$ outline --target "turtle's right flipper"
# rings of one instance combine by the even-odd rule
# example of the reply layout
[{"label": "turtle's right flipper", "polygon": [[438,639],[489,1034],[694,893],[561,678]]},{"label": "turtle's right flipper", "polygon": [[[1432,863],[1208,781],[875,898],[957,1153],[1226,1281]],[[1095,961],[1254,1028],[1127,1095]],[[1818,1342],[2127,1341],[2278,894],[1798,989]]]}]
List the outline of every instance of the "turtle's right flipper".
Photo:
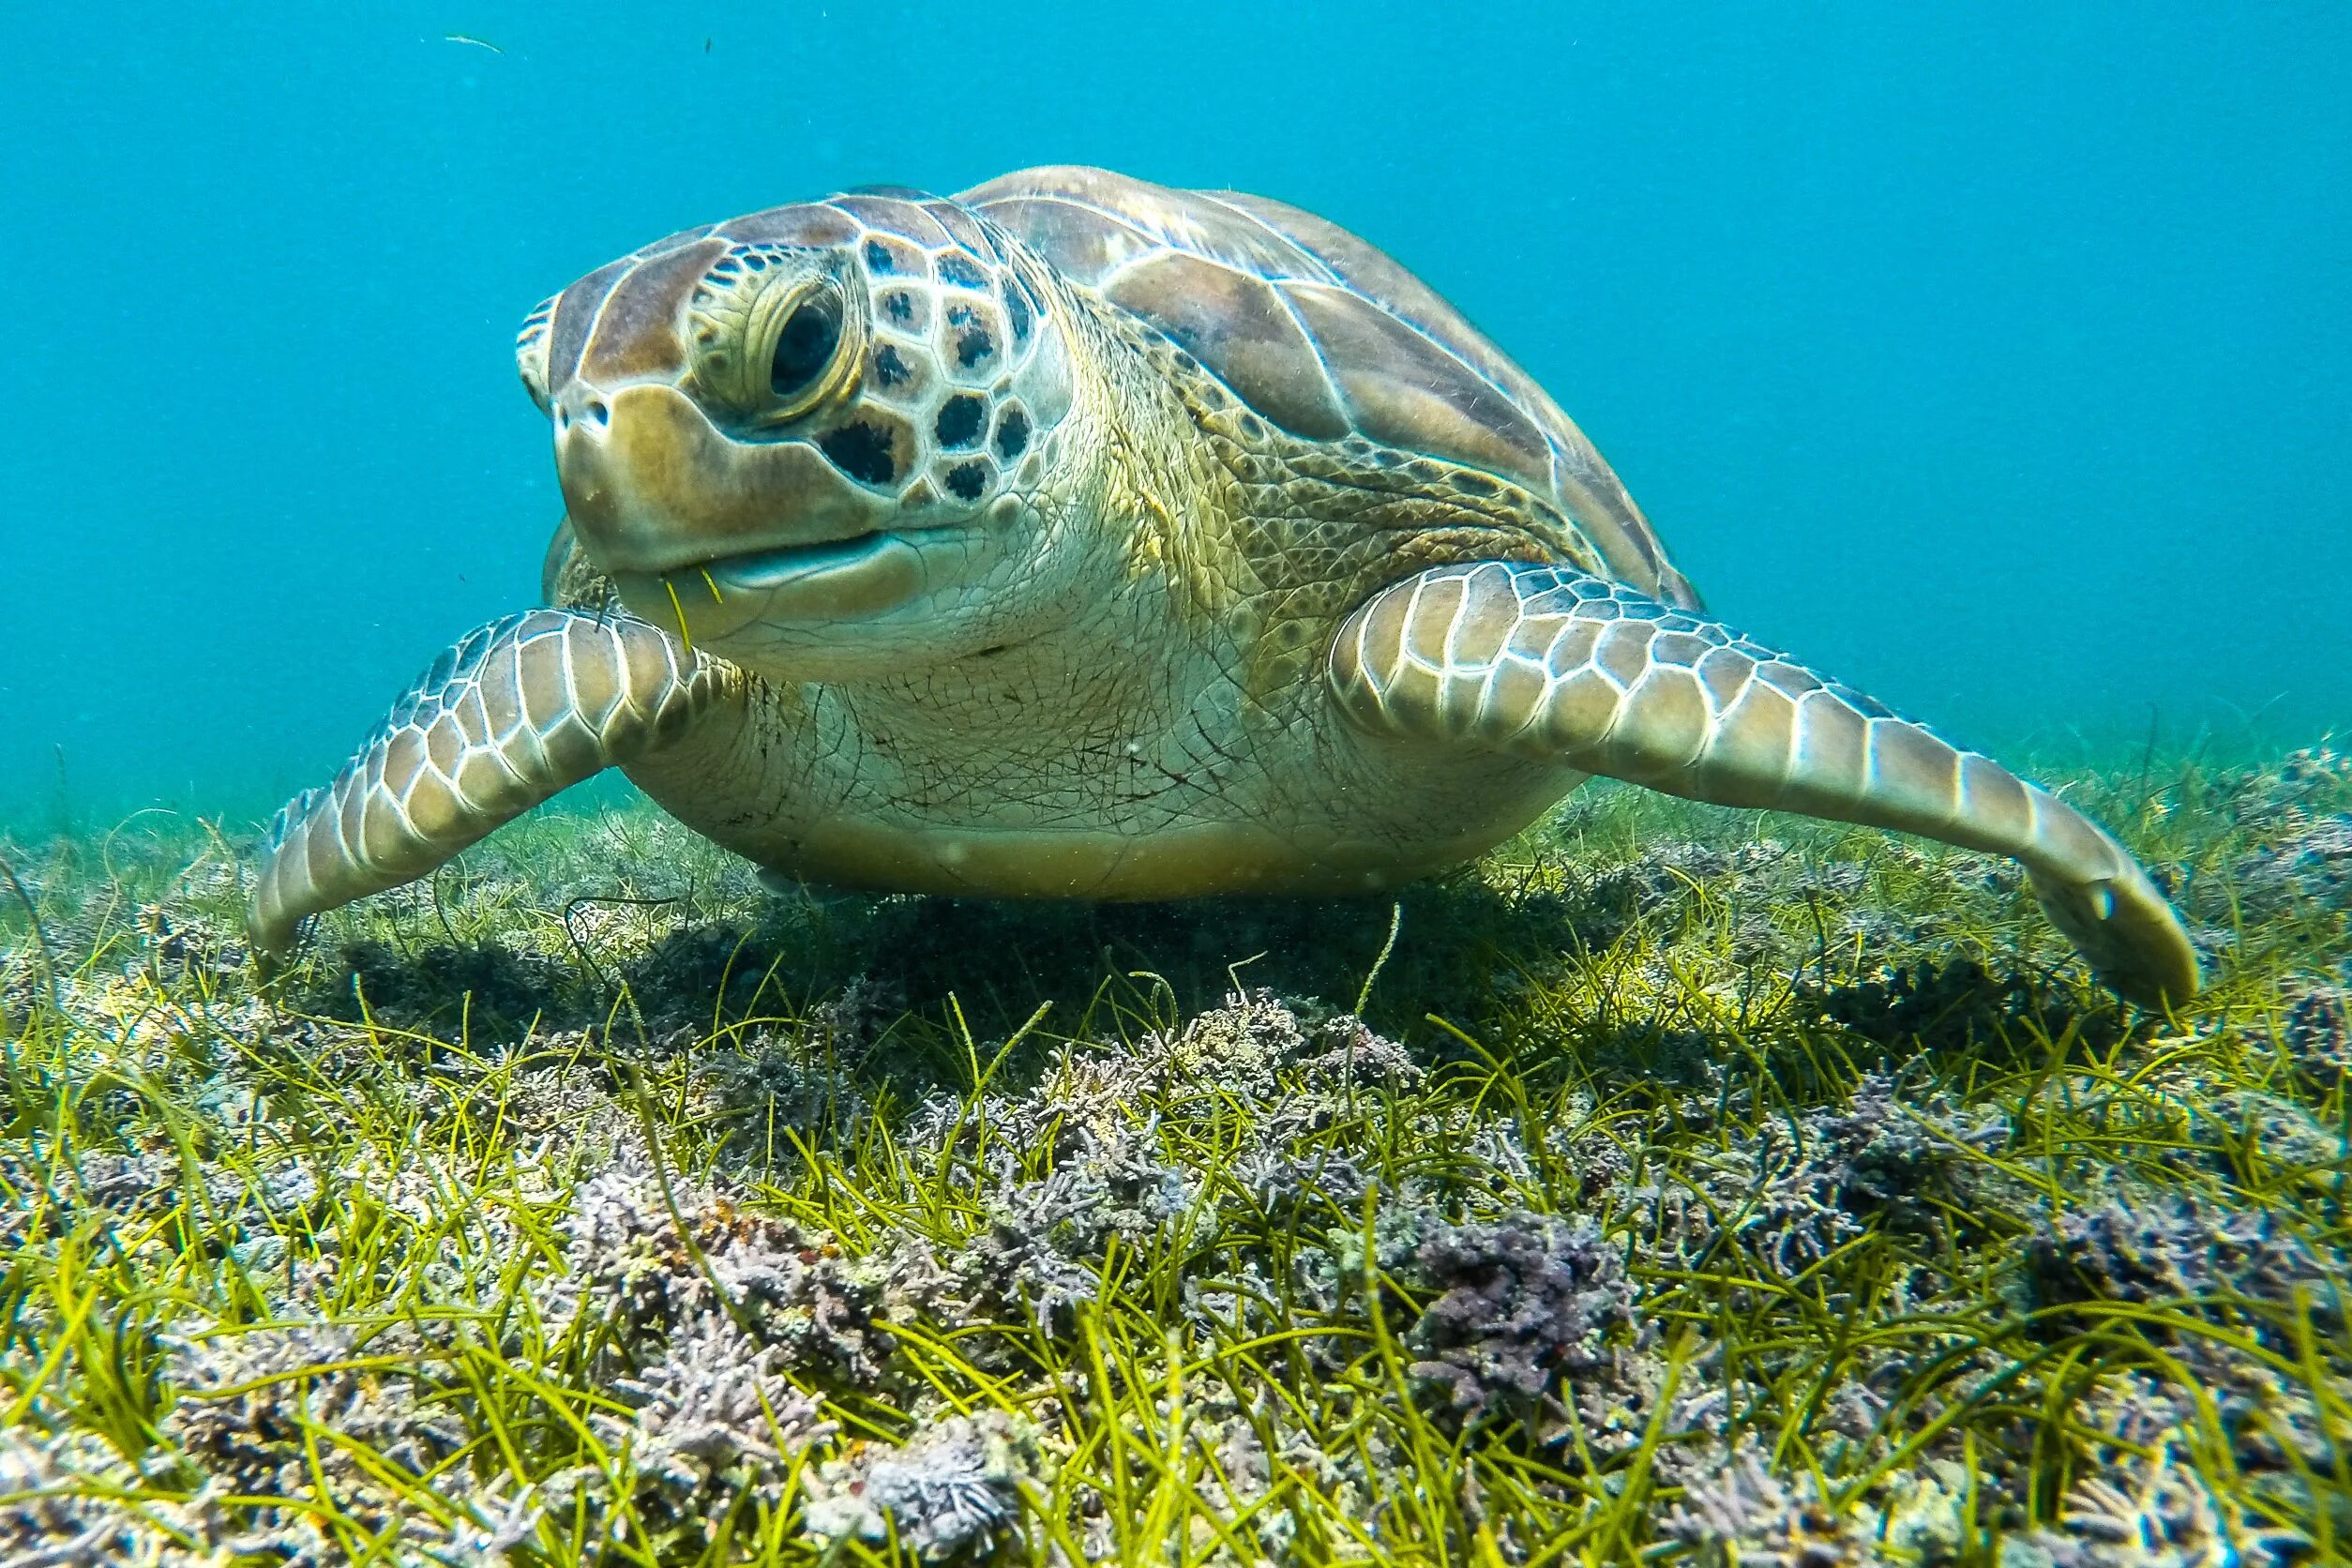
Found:
[{"label": "turtle's right flipper", "polygon": [[735,686],[731,668],[691,651],[648,624],[624,616],[596,616],[562,610],[535,610],[486,624],[448,649],[400,701],[330,785],[306,792],[279,813],[266,833],[246,925],[252,945],[264,956],[286,950],[306,917],[414,880],[530,807],[609,766],[626,762],[670,739]]},{"label": "turtle's right flipper", "polygon": [[1872,700],[1696,613],[1665,607],[1634,590],[1564,566],[1485,563],[1432,569],[1376,595],[1340,628],[1329,674],[1342,710],[1364,730],[1435,744],[1481,747],[1641,784],[1669,793],[1725,805],[1773,808],[1909,832],[2019,860],[2045,912],[2111,988],[2148,1008],[2187,1002],[2199,988],[2197,958],[2175,911],[2126,850],[2083,813],[1977,753],[1959,749]]}]

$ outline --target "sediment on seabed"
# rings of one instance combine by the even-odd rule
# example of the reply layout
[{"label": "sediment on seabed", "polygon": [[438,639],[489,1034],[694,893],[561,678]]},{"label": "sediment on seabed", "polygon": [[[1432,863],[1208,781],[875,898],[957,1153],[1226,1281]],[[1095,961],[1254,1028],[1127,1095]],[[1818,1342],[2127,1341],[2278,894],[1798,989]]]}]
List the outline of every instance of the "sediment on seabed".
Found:
[{"label": "sediment on seabed", "polygon": [[196,826],[0,846],[24,894],[0,888],[0,1559],[11,1562],[695,1562],[883,1559],[2108,1564],[2329,1561],[2352,1542],[2345,1133],[2352,1115],[2352,761],[2320,746],[2263,768],[2084,776],[2069,788],[2168,882],[2209,962],[2210,991],[2178,1018],[2129,1015],[2080,972],[2008,864],[1858,831],[1597,791],[1473,869],[1389,901],[1072,908],[762,892],[746,868],[644,809],[536,818],[426,882],[330,916],[272,995],[258,994],[239,944],[240,846]]}]

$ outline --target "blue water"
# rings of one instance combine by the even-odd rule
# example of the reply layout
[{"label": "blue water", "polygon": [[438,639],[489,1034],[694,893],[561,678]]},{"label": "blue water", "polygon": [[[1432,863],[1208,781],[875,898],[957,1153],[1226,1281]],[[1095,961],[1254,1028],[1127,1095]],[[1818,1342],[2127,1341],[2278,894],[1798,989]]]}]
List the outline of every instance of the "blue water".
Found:
[{"label": "blue water", "polygon": [[516,384],[508,345],[523,311],[580,272],[683,225],[872,181],[951,190],[1027,163],[1095,161],[1165,182],[1256,189],[1324,213],[1385,246],[1451,296],[1552,388],[1629,481],[1688,573],[1723,615],[1966,737],[2038,747],[2128,736],[2308,739],[2352,710],[2352,9],[2340,5],[1544,7],[912,5],[12,8],[0,65],[1,514],[11,633],[0,669],[0,819],[112,816],[148,803],[248,817],[332,771],[401,684],[472,624],[529,601],[558,502],[544,424]]}]

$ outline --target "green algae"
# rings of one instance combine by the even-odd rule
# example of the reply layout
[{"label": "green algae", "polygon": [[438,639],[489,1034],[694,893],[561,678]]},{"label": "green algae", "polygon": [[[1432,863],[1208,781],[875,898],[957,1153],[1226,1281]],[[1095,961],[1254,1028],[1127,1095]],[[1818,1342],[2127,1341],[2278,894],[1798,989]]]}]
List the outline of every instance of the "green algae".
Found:
[{"label": "green algae", "polygon": [[237,845],[206,827],[137,821],[107,836],[4,847],[24,897],[0,913],[0,1556],[11,1560],[698,1562],[891,1559],[2105,1564],[2329,1560],[2352,1531],[2345,1136],[2352,1113],[2352,767],[2323,746],[2261,768],[2084,775],[2069,787],[2168,879],[2209,962],[2211,989],[2179,1018],[2133,1017],[2081,974],[2006,864],[1858,831],[1596,790],[1464,874],[1389,901],[1080,907],[764,892],[744,868],[644,809],[535,818],[422,883],[331,916],[272,993],[257,994],[239,942]]}]

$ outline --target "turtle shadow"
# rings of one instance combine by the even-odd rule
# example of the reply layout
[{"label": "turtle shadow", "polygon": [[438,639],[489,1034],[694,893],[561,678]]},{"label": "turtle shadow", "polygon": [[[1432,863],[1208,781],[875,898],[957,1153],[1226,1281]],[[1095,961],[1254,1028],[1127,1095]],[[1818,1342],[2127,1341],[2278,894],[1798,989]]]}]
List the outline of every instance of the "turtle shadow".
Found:
[{"label": "turtle shadow", "polygon": [[1549,892],[1509,894],[1465,876],[1376,897],[1311,899],[1226,897],[1159,903],[1054,902],[822,893],[786,895],[742,917],[698,920],[623,956],[580,947],[569,962],[523,952],[497,940],[399,948],[378,941],[347,943],[318,967],[296,1004],[322,1015],[493,1044],[517,1040],[535,1028],[641,1032],[651,1041],[788,1019],[856,987],[870,1004],[941,1019],[956,1013],[978,1041],[1006,1037],[1049,1002],[1049,1033],[1112,1034],[1168,1025],[1216,1005],[1235,989],[1260,989],[1343,1012],[1364,1001],[1375,1022],[1398,1029],[1431,1013],[1471,1028],[1493,1018],[1508,997],[1510,973],[1559,961],[1591,935],[1614,929],[1615,915]]},{"label": "turtle shadow", "polygon": [[289,999],[295,1010],[351,1022],[369,1022],[422,1036],[494,1044],[510,1043],[543,1026],[577,1026],[593,1001],[586,987],[563,966],[494,941],[446,942],[404,949],[377,940],[342,943]]},{"label": "turtle shadow", "polygon": [[1108,1034],[1172,1022],[1215,1006],[1234,991],[1266,989],[1287,998],[1346,1012],[1365,999],[1369,1012],[1396,1022],[1428,1014],[1477,1016],[1494,1002],[1491,957],[1501,948],[1558,954],[1566,933],[1556,908],[1546,901],[1515,899],[1470,881],[1417,886],[1381,897],[1307,899],[1228,897],[1156,903],[1037,902],[924,897],[857,898],[825,896],[779,908],[754,923],[717,922],[677,931],[617,972],[650,1024],[660,1029],[720,1016],[741,1018],[861,983],[904,1011],[941,1018],[952,1007],[982,1040],[1016,1031],[1047,1003],[1055,1033]]},{"label": "turtle shadow", "polygon": [[[871,1035],[908,1015],[967,1033],[977,1048],[1018,1033],[1045,1007],[1039,1037],[1132,1038],[1216,1007],[1232,992],[1264,989],[1315,1012],[1363,1012],[1373,1028],[1399,1037],[1433,1018],[1512,1051],[1545,1048],[1526,1039],[1526,992],[1626,941],[1671,946],[1673,911],[1654,909],[1614,874],[1509,890],[1468,875],[1413,885],[1390,896],[1341,898],[1226,897],[1159,903],[1054,902],[800,892],[666,931],[649,944],[618,954],[576,944],[570,962],[490,942],[397,949],[376,942],[350,945],[322,970],[305,1004],[312,1011],[445,1039],[510,1044],[535,1030],[584,1030],[634,1048],[677,1051],[716,1037],[732,1043],[824,1017],[837,1034],[845,1004],[866,1015],[852,1032]],[[2024,1061],[2069,1038],[2093,1049],[2112,1045],[2128,1025],[2120,1009],[2044,976],[1954,957],[1861,974],[1800,979],[1785,1018],[1800,1033],[1832,1029],[1890,1057],[1968,1055]],[[1669,1009],[1595,1018],[1576,1041],[1586,1066],[1607,1077],[1702,1083],[1714,1078],[1724,1045],[1700,1018]],[[1756,974],[1761,993],[1787,985],[1782,969]]]}]

